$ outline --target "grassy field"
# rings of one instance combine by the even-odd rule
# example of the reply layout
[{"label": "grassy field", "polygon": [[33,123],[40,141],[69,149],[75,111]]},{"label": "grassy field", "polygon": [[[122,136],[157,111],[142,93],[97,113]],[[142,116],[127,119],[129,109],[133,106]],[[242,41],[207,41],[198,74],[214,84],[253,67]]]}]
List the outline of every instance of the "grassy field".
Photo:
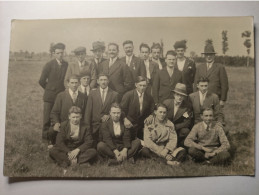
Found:
[{"label": "grassy field", "polygon": [[[148,160],[144,159],[138,160],[135,166],[126,162],[120,166],[114,167],[108,167],[106,162],[98,162],[90,167],[85,168],[77,167],[70,167],[66,173],[65,177],[106,177],[154,177],[152,176],[165,177],[200,176],[225,175],[254,175],[254,143],[255,121],[255,95],[254,68],[250,68],[243,67],[235,68],[227,67],[230,87],[227,103],[225,107],[225,116],[229,133],[228,135],[232,149],[233,156],[231,164],[226,167],[201,165],[188,161],[177,167],[170,167],[158,158]],[[64,174],[62,169],[53,163],[53,161],[49,158],[46,143],[42,143],[41,136],[43,101],[42,102],[43,89],[39,86],[38,81],[43,66],[46,62],[28,61],[12,61],[9,65],[6,123],[5,146],[4,171],[4,175],[12,177],[64,177]]]}]

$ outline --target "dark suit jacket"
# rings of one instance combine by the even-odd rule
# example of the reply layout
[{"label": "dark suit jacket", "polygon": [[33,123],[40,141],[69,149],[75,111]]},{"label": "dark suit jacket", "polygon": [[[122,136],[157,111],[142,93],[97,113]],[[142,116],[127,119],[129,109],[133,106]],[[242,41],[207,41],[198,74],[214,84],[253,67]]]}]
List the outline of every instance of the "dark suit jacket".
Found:
[{"label": "dark suit jacket", "polygon": [[154,107],[154,101],[152,97],[147,93],[146,92],[144,93],[143,102],[142,113],[140,113],[139,97],[138,96],[136,89],[130,91],[125,94],[124,95],[121,102],[121,106],[123,113],[128,120],[130,120],[133,125],[137,124],[139,125],[143,125],[144,127],[144,121],[149,115],[153,113]]},{"label": "dark suit jacket", "polygon": [[102,103],[100,88],[98,88],[90,91],[88,98],[87,104],[84,117],[84,121],[87,125],[89,129],[90,129],[92,133],[96,133],[99,129],[101,122],[101,118],[105,115],[109,115],[110,108],[111,104],[118,101],[117,99],[118,93],[109,88],[105,99],[104,106]]},{"label": "dark suit jacket", "polygon": [[[134,55],[133,54],[132,58],[129,69],[130,69],[132,75],[132,79],[133,78],[135,82],[138,76],[141,76],[145,77],[146,75],[146,70],[144,65],[141,61],[141,59],[137,57]],[[126,65],[126,56],[124,57],[122,57],[121,59]]]},{"label": "dark suit jacket", "polygon": [[121,95],[122,95],[127,91],[128,91],[133,88],[134,88],[134,81],[131,74],[129,67],[122,61],[118,58],[117,59],[111,67],[109,67],[109,60],[110,59],[106,60],[100,64],[100,72],[109,75],[109,87],[113,90],[117,92]]},{"label": "dark suit jacket", "polygon": [[103,136],[103,142],[104,142],[109,146],[111,150],[119,149],[120,150],[124,148],[130,148],[131,146],[130,138],[130,134],[129,130],[125,128],[122,122],[120,122],[121,134],[120,136],[116,137],[114,133],[113,123],[112,119],[109,119],[109,120],[103,123],[102,124],[100,128],[101,131]]},{"label": "dark suit jacket", "polygon": [[68,90],[64,90],[66,91],[59,93],[57,97],[54,105],[51,112],[50,117],[52,125],[53,125],[56,123],[60,123],[66,120],[68,120],[68,116],[69,110],[72,106],[76,106],[82,109],[82,119],[84,116],[85,110],[87,102],[87,100],[86,96],[79,91],[78,90],[78,94],[76,102],[74,104]]},{"label": "dark suit jacket", "polygon": [[[174,99],[168,99],[163,102],[167,107],[168,108],[167,117],[175,126],[176,131],[177,131],[183,128],[191,128],[192,122],[192,113],[191,108],[188,107],[186,102],[184,100],[178,109],[174,117]],[[187,113],[188,115],[185,114]]]},{"label": "dark suit jacket", "polygon": [[54,102],[56,98],[57,94],[65,90],[64,81],[65,75],[67,70],[68,64],[66,61],[62,61],[62,65],[60,66],[55,58],[45,65],[42,71],[39,83],[43,89],[45,89],[43,100],[46,102]]},{"label": "dark suit jacket", "polygon": [[155,103],[163,102],[164,100],[168,99],[173,98],[173,94],[172,90],[174,90],[176,84],[178,83],[182,83],[182,75],[180,71],[176,68],[174,68],[174,71],[172,77],[170,77],[166,67],[163,69],[158,71],[158,72],[155,77],[153,84],[153,90],[152,92]]},{"label": "dark suit jacket", "polygon": [[65,152],[68,152],[77,148],[79,148],[81,153],[87,150],[88,149],[92,148],[93,140],[91,135],[87,129],[85,124],[81,123],[79,129],[79,136],[78,140],[72,140],[70,136],[71,131],[70,126],[70,121],[68,120],[61,123],[60,131],[57,135],[56,139],[56,143],[55,147]]},{"label": "dark suit jacket", "polygon": [[[148,82],[151,86],[152,85],[154,78],[156,74],[159,70],[159,67],[157,63],[153,61],[149,60],[149,70],[151,78]],[[142,61],[144,68],[145,66],[144,60],[143,59]],[[147,79],[147,74],[145,76]]]},{"label": "dark suit jacket", "polygon": [[80,75],[80,73],[89,73],[91,77],[90,86],[90,88],[94,88],[96,86],[97,78],[96,69],[94,65],[89,63],[90,62],[85,61],[85,63],[82,69],[80,70],[79,66],[78,61],[75,61],[75,62],[69,65],[66,74],[64,83],[66,87],[67,83],[67,80],[70,76],[75,74],[76,75]]},{"label": "dark suit jacket", "polygon": [[194,61],[188,58],[187,57],[183,68],[182,74],[182,78],[183,82],[186,86],[187,94],[189,94],[193,92],[193,86],[196,70],[196,66]]},{"label": "dark suit jacket", "polygon": [[224,66],[220,64],[216,63],[213,63],[212,67],[207,71],[207,65],[205,64],[201,64],[201,65],[197,67],[194,84],[194,91],[197,91],[197,82],[200,76],[207,77],[209,80],[209,84],[208,91],[212,93],[214,93],[218,95],[220,100],[225,101],[227,100],[227,93],[229,88],[228,85],[228,79],[226,71]]},{"label": "dark suit jacket", "polygon": [[207,92],[207,94],[203,103],[203,106],[200,105],[200,97],[199,92],[195,92],[191,94],[189,96],[192,103],[193,110],[194,114],[195,124],[202,121],[201,117],[200,116],[201,110],[204,108],[213,106],[214,110],[214,114],[215,120],[220,121],[218,122],[223,122],[224,117],[220,106],[219,104],[219,100],[217,95],[209,92]]},{"label": "dark suit jacket", "polygon": [[91,65],[93,65],[95,67],[96,71],[97,79],[98,77],[98,76],[100,72],[99,73],[100,69],[100,64],[107,59],[103,58],[101,58],[99,63],[97,64],[94,59],[94,57],[91,61]]},{"label": "dark suit jacket", "polygon": [[[167,65],[164,58],[159,58],[160,62],[161,62],[162,68],[165,68]],[[155,60],[154,62],[151,58],[151,61],[157,64],[158,64]],[[158,67],[159,69],[159,64]]]}]

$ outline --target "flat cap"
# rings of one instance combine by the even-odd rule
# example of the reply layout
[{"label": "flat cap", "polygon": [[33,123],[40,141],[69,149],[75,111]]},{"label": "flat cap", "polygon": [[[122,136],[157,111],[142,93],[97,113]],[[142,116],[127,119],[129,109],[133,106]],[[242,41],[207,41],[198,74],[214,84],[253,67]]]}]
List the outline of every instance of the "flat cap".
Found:
[{"label": "flat cap", "polygon": [[83,52],[86,53],[86,48],[84,47],[79,47],[77,48],[73,51],[75,54]]}]

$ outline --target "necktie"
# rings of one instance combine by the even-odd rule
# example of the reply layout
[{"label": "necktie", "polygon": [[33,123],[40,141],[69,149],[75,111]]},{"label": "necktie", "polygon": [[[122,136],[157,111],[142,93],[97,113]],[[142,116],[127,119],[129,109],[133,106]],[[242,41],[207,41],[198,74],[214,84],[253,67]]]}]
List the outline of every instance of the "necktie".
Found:
[{"label": "necktie", "polygon": [[72,99],[73,99],[73,103],[77,102],[76,101],[77,96],[75,92],[73,92]]},{"label": "necktie", "polygon": [[205,94],[202,94],[201,99],[201,105],[202,107],[205,99]]},{"label": "necktie", "polygon": [[84,93],[87,94],[87,87],[84,87]]},{"label": "necktie", "polygon": [[104,104],[105,99],[104,96],[105,92],[103,88],[101,95],[102,103]]},{"label": "necktie", "polygon": [[207,125],[206,131],[209,131],[209,125]]}]

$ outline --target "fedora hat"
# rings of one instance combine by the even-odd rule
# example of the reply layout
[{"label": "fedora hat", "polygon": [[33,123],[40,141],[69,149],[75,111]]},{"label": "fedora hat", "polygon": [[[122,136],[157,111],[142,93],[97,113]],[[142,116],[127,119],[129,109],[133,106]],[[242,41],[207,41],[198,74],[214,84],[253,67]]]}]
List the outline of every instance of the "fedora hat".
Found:
[{"label": "fedora hat", "polygon": [[172,90],[173,92],[184,96],[188,96],[186,90],[186,85],[181,83],[177,83],[174,90]]},{"label": "fedora hat", "polygon": [[93,42],[92,46],[94,48],[90,50],[93,51],[100,49],[105,49],[105,45],[104,42],[96,41],[97,42]]},{"label": "fedora hat", "polygon": [[212,39],[211,41],[210,39],[206,41],[206,44],[204,48],[204,52],[201,54],[216,54],[215,49],[214,51],[214,47],[212,41]]}]

